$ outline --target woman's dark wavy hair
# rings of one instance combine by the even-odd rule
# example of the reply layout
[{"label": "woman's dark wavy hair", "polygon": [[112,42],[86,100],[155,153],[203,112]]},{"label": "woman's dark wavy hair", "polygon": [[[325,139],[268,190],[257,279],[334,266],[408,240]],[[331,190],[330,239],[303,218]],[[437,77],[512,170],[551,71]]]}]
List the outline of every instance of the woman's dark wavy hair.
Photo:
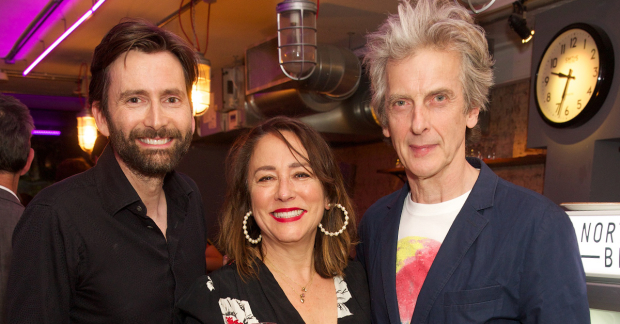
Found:
[{"label": "woman's dark wavy hair", "polygon": [[[219,248],[236,261],[237,270],[243,278],[256,277],[258,273],[258,259],[263,259],[264,253],[261,243],[254,245],[248,243],[242,229],[244,216],[252,207],[248,184],[248,169],[251,158],[258,141],[268,134],[278,137],[286,144],[293,155],[301,159],[310,166],[311,173],[319,179],[329,203],[338,203],[345,207],[350,215],[346,231],[336,237],[327,236],[317,230],[314,249],[314,267],[318,274],[326,279],[337,275],[344,276],[344,269],[348,263],[350,249],[357,239],[355,217],[352,204],[346,192],[342,176],[329,146],[318,132],[302,122],[288,117],[274,117],[257,126],[236,140],[227,157],[227,176],[230,186],[228,190],[220,226],[220,232],[217,240]],[[339,208],[333,207],[324,212],[321,222],[324,228],[331,232],[338,231],[344,224],[344,215]],[[309,155],[304,156],[294,149],[284,136],[285,131],[296,135]],[[259,236],[260,229],[252,216],[248,222],[248,232],[253,239]]]}]

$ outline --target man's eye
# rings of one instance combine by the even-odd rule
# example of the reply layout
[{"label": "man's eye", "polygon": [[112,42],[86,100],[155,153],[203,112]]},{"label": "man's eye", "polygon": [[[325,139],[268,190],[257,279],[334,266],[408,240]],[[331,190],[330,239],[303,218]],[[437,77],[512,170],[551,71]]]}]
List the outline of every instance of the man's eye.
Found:
[{"label": "man's eye", "polygon": [[140,101],[140,99],[136,97],[132,97],[134,98],[130,98],[128,101],[128,102],[133,103],[139,103]]},{"label": "man's eye", "polygon": [[273,179],[273,177],[271,176],[264,176],[260,178],[259,178],[258,182],[263,182],[268,181]]},{"label": "man's eye", "polygon": [[181,101],[179,99],[174,97],[170,97],[169,99],[168,97],[168,102],[173,103],[177,103]]},{"label": "man's eye", "polygon": [[398,100],[394,102],[394,106],[403,106],[407,103],[403,100]]},{"label": "man's eye", "polygon": [[436,100],[441,102],[442,101],[446,100],[446,96],[444,95],[438,95],[434,98],[436,98]]}]

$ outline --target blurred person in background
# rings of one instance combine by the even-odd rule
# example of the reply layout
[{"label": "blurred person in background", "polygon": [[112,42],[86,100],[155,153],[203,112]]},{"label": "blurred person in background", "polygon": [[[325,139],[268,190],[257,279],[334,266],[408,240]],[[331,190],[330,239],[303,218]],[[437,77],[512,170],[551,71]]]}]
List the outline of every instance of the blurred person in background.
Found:
[{"label": "blurred person in background", "polygon": [[83,172],[91,168],[91,166],[84,158],[80,157],[78,158],[69,158],[64,160],[56,167],[55,182],[58,182],[72,176]]},{"label": "blurred person in background", "polygon": [[29,170],[34,157],[34,151],[30,145],[31,134],[34,127],[33,120],[27,107],[19,101],[13,97],[0,94],[0,323],[5,323],[4,303],[7,279],[11,263],[12,253],[11,243],[13,231],[24,209],[17,194],[19,178]]}]

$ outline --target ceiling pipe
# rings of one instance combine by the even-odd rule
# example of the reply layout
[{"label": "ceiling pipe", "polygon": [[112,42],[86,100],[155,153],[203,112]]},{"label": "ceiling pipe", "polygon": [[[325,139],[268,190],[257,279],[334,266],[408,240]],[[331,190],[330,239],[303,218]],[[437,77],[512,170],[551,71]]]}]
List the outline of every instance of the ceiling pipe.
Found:
[{"label": "ceiling pipe", "polygon": [[22,34],[4,59],[6,64],[14,64],[16,55],[18,54],[21,49],[25,46],[35,33],[36,33],[49,17],[57,8],[64,0],[51,0],[30,24]]},{"label": "ceiling pipe", "polygon": [[167,24],[171,21],[179,17],[178,16],[178,15],[183,13],[190,9],[190,8],[203,0],[191,0],[191,1],[184,5],[178,10],[175,11],[168,16],[156,23],[157,26],[161,28]]},{"label": "ceiling pipe", "polygon": [[[359,86],[361,74],[361,64],[358,58],[348,49],[329,45],[319,45],[317,49],[317,66],[309,78],[303,81],[287,81],[291,83],[284,89],[273,89],[248,95],[246,99],[248,104],[247,108],[251,114],[264,117],[270,117],[278,115],[284,115],[294,117],[300,117],[332,110],[339,106],[341,102],[352,96]],[[252,74],[251,69],[247,74]],[[261,73],[260,70],[253,73]]]}]

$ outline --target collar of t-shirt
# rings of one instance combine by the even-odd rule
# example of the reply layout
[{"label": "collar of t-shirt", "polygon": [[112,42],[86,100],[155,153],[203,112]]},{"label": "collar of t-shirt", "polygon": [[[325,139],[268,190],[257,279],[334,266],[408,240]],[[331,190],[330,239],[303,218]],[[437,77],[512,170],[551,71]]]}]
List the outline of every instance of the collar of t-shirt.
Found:
[{"label": "collar of t-shirt", "polygon": [[411,236],[426,237],[437,241],[441,243],[445,237],[454,220],[462,208],[471,191],[467,191],[462,195],[447,201],[435,204],[424,204],[414,202],[411,198],[411,192],[406,197],[401,216],[398,237],[399,240],[406,237]]}]

